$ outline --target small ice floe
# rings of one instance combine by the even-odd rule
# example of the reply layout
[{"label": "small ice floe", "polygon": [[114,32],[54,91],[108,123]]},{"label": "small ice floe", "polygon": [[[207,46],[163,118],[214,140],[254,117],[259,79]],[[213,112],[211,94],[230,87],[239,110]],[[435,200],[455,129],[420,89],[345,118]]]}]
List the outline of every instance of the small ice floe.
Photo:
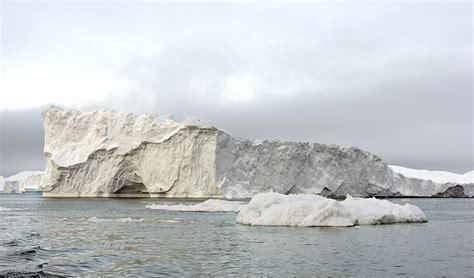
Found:
[{"label": "small ice floe", "polygon": [[237,223],[249,225],[290,226],[300,227],[323,226],[337,226],[346,227],[359,225],[399,223],[427,222],[426,216],[418,207],[408,204],[403,205],[395,204],[385,200],[358,198],[349,197],[345,200],[341,202],[316,195],[308,194],[285,195],[277,193],[260,193],[253,197],[248,205],[243,207],[237,217]]},{"label": "small ice floe", "polygon": [[162,223],[181,223],[185,222],[181,219],[160,219],[155,222]]},{"label": "small ice floe", "polygon": [[24,208],[16,208],[4,207],[0,206],[0,211],[25,211],[28,209]]},{"label": "small ice floe", "polygon": [[132,218],[128,217],[124,218],[102,218],[92,217],[88,219],[87,218],[87,222],[91,222],[95,223],[100,222],[120,222],[124,223],[133,222],[142,222],[146,220],[147,219],[141,218]]},{"label": "small ice floe", "polygon": [[215,199],[210,199],[200,203],[189,205],[178,204],[176,205],[168,205],[150,204],[145,207],[151,209],[163,210],[176,211],[204,212],[237,212],[241,210],[245,205],[245,203],[236,201],[230,201]]}]

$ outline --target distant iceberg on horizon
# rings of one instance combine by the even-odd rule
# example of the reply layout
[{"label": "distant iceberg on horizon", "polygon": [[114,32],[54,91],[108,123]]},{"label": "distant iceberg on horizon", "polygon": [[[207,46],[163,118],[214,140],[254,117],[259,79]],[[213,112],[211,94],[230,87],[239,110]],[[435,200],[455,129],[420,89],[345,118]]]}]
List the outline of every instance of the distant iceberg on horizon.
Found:
[{"label": "distant iceberg on horizon", "polygon": [[149,114],[139,116],[129,113],[106,110],[97,110],[88,112],[52,106],[43,113],[44,118],[46,169],[40,181],[44,197],[166,197],[245,199],[263,192],[273,192],[285,194],[319,194],[326,197],[339,198],[349,195],[356,197],[398,197],[405,196],[428,197],[472,197],[474,193],[474,183],[471,175],[462,184],[456,179],[449,180],[429,179],[406,172],[405,168],[388,165],[379,157],[361,149],[330,144],[268,140],[252,140],[238,139],[212,125],[194,121],[177,122],[169,118],[157,120]]},{"label": "distant iceberg on horizon", "polygon": [[0,193],[16,193],[35,192],[39,192],[40,190],[41,176],[42,178],[43,172],[41,171],[23,171],[13,175],[6,178],[0,175]]}]

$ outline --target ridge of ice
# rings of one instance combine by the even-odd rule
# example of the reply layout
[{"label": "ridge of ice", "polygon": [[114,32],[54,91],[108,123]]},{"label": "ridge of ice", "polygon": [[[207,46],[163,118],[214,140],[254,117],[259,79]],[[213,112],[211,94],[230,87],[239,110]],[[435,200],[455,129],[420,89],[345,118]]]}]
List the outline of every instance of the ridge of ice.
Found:
[{"label": "ridge of ice", "polygon": [[149,209],[162,210],[176,211],[199,212],[237,212],[241,210],[245,205],[245,203],[237,201],[231,201],[216,199],[210,199],[200,203],[189,205],[180,204],[174,205],[170,205],[150,204],[145,207]]},{"label": "ridge of ice", "polygon": [[345,201],[340,202],[317,195],[307,194],[284,195],[277,193],[259,193],[251,199],[248,205],[242,208],[237,217],[236,223],[251,225],[276,226],[291,226],[300,227],[323,226],[336,226],[345,227],[359,225],[402,223],[427,222],[427,219],[423,212],[417,207],[409,204],[401,205],[392,203],[386,200],[379,200],[374,198],[368,199],[347,197]]}]

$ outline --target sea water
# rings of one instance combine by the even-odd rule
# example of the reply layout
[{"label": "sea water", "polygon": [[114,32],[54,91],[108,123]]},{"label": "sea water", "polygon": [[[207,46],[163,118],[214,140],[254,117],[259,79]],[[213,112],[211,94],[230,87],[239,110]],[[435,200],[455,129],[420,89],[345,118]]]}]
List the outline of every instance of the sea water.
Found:
[{"label": "sea water", "polygon": [[391,277],[395,276],[416,277],[472,277],[474,270],[474,199],[392,199],[393,202],[414,204],[423,210],[428,218],[429,223],[360,226],[348,228],[314,228],[258,227],[235,224],[236,212],[217,213],[168,211],[146,209],[148,204],[175,204],[194,203],[188,200],[66,198],[51,199],[32,194],[12,195],[0,195],[0,277],[199,277]]}]

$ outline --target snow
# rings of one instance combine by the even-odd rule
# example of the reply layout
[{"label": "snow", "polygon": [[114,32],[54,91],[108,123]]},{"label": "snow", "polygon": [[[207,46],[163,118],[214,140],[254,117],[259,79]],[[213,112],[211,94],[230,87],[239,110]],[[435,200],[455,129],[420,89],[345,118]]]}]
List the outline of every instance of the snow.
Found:
[{"label": "snow", "polygon": [[41,171],[23,171],[7,178],[6,177],[6,181],[22,181],[27,179],[28,177],[39,174],[43,174],[42,173]]},{"label": "snow", "polygon": [[161,210],[180,211],[208,212],[237,212],[241,210],[245,205],[245,203],[236,201],[230,201],[215,199],[210,199],[200,203],[189,205],[185,205],[181,204],[175,205],[168,205],[150,204],[145,207],[151,209]]},{"label": "snow", "polygon": [[388,166],[395,172],[403,175],[407,177],[416,178],[424,180],[430,180],[437,183],[448,183],[465,184],[474,183],[474,171],[469,172],[464,174],[459,174],[450,172],[442,171],[436,171],[413,169],[400,166],[390,165]]},{"label": "snow", "polygon": [[399,223],[427,222],[427,219],[423,212],[417,207],[409,204],[401,205],[392,203],[386,200],[355,198],[349,197],[345,200],[341,202],[315,195],[309,194],[305,194],[285,195],[277,193],[261,193],[253,197],[248,205],[242,208],[237,218],[237,223],[249,225],[280,226],[311,227],[309,226],[339,226],[343,227],[359,225]]}]

